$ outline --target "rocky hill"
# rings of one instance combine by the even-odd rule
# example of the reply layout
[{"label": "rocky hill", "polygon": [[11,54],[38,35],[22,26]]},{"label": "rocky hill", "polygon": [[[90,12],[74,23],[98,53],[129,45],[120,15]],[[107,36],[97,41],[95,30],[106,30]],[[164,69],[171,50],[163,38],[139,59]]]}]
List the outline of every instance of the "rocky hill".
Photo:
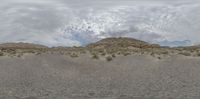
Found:
[{"label": "rocky hill", "polygon": [[132,38],[127,38],[123,37],[125,38],[119,37],[121,38],[108,38],[104,39],[92,44],[89,44],[88,47],[93,48],[104,47],[102,48],[115,47],[113,48],[119,47],[117,48],[121,47],[123,48],[125,47],[129,47],[144,48],[159,47],[160,47],[160,46],[156,44],[152,44],[139,40]]},{"label": "rocky hill", "polygon": [[49,48],[46,46],[37,44],[25,43],[21,43],[23,42],[19,43],[8,43],[0,44],[0,48],[21,48],[25,49],[38,48]]}]

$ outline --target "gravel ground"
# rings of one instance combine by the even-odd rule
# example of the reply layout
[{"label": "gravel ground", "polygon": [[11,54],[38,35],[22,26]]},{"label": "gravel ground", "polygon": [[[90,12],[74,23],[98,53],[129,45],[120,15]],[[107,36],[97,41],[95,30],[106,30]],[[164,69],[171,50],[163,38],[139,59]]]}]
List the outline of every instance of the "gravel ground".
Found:
[{"label": "gravel ground", "polygon": [[200,58],[194,57],[172,56],[160,59],[154,58],[150,56],[146,55],[138,55],[122,56],[116,57],[113,61],[109,62],[103,59],[96,60],[87,55],[83,55],[77,58],[71,58],[67,56],[58,55],[54,54],[50,55],[46,54],[40,55],[27,55],[21,58],[0,57],[0,99],[200,99]]}]

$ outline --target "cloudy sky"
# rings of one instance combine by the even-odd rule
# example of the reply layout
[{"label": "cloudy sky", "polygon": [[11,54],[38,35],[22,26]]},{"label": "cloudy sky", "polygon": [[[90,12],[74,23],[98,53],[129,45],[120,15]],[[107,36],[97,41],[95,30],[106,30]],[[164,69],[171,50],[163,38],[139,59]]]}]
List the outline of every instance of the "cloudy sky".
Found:
[{"label": "cloudy sky", "polygon": [[157,43],[163,45],[177,46],[182,45],[189,45],[200,44],[200,0],[0,0],[0,43],[11,42],[26,42],[30,43],[43,44],[49,46],[75,46],[84,45],[108,37],[131,37],[153,43]]}]

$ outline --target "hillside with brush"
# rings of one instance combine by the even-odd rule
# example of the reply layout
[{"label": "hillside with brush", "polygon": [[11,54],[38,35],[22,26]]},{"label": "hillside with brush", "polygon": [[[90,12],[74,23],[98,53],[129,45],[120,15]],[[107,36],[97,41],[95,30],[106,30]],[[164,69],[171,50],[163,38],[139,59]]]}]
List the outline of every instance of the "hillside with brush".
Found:
[{"label": "hillside with brush", "polygon": [[119,37],[121,38],[109,38],[103,39],[97,42],[86,45],[88,46],[82,47],[54,47],[50,48],[46,46],[42,45],[26,43],[10,43],[0,44],[0,56],[22,56],[25,54],[37,54],[35,55],[42,54],[48,54],[59,53],[62,55],[66,55],[74,57],[74,56],[77,57],[81,55],[81,54],[90,53],[94,58],[101,57],[107,57],[123,55],[124,56],[138,54],[142,55],[143,54],[152,56],[157,58],[169,56],[175,55],[192,56],[199,57],[200,55],[200,47],[198,46],[177,47],[169,48],[171,47],[164,47],[157,44],[153,44],[139,40],[132,38],[125,38]]},{"label": "hillside with brush", "polygon": [[197,46],[169,48],[171,47],[164,47],[157,45],[130,38],[107,38],[84,47],[58,47],[50,48],[43,46],[31,44],[18,43],[2,44],[0,50],[0,99],[199,99],[200,75],[200,50]]}]

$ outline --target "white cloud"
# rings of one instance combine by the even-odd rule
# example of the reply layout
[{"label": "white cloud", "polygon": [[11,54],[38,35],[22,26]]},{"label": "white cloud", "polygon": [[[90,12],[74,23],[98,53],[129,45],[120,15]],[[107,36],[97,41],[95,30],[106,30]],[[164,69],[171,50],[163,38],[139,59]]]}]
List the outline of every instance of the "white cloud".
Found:
[{"label": "white cloud", "polygon": [[83,3],[79,0],[37,0],[8,0],[6,1],[2,1],[0,5],[0,42],[13,42],[18,41],[31,42],[45,44],[51,46],[60,46],[62,45],[67,46],[80,45],[90,43],[106,37],[117,36],[125,36],[132,37],[152,42],[173,41],[179,41],[190,40],[191,44],[195,44],[200,43],[200,33],[199,35],[200,27],[200,2],[196,1],[197,0],[185,1],[177,0],[173,1],[165,0],[143,0],[139,1],[127,0],[126,1],[122,0],[85,0]]}]

